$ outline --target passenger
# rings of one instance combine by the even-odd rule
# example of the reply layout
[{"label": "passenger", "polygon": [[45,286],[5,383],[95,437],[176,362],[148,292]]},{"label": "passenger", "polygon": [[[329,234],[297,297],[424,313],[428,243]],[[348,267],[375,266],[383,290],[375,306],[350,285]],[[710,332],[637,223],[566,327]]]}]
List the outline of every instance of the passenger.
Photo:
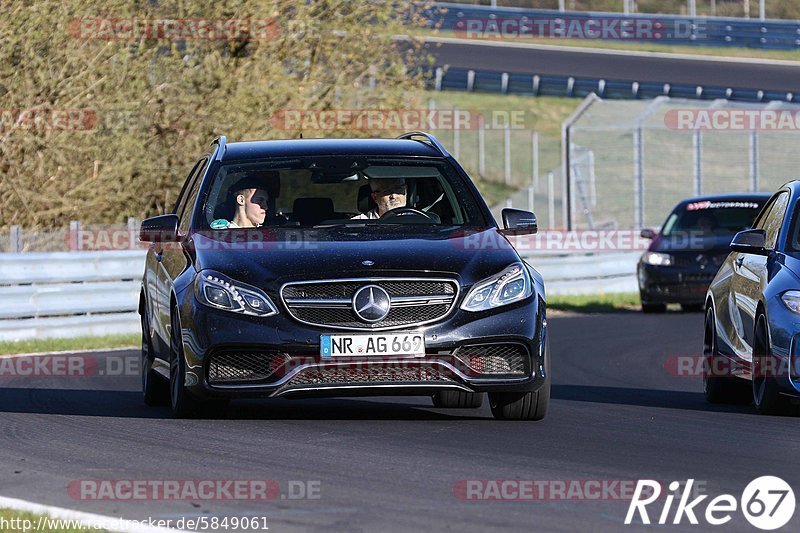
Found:
[{"label": "passenger", "polygon": [[377,207],[352,218],[355,219],[378,219],[389,210],[406,206],[407,196],[407,188],[405,178],[388,180],[384,179],[379,180],[375,179],[369,181],[371,191],[371,197]]},{"label": "passenger", "polygon": [[249,177],[237,181],[229,190],[228,199],[228,205],[232,207],[233,214],[232,220],[220,219],[214,220],[211,224],[212,229],[245,228],[259,227],[264,223],[268,210],[269,194],[262,181]]}]

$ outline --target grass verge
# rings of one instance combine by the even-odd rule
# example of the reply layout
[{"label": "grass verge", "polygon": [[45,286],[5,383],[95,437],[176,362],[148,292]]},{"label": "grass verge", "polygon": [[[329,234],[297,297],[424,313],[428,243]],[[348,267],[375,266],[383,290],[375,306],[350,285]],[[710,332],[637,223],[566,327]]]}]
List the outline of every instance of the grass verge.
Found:
[{"label": "grass verge", "polygon": [[78,522],[74,520],[64,520],[52,518],[47,515],[42,515],[34,513],[22,512],[9,509],[0,509],[0,533],[18,533],[24,531],[33,531],[41,524],[42,528],[40,531],[51,533],[84,533],[88,531],[97,532],[108,531],[89,527],[77,528]]},{"label": "grass verge", "polygon": [[556,310],[586,313],[609,312],[638,312],[641,310],[640,303],[640,298],[638,293],[622,293],[616,294],[608,293],[610,294],[590,295],[551,295],[547,297],[547,308]]},{"label": "grass verge", "polygon": [[141,340],[140,334],[119,335],[96,337],[83,337],[63,339],[59,338],[47,339],[36,339],[21,341],[0,341],[0,354],[4,355],[59,351],[74,351],[94,349],[108,349],[128,347],[139,347]]}]

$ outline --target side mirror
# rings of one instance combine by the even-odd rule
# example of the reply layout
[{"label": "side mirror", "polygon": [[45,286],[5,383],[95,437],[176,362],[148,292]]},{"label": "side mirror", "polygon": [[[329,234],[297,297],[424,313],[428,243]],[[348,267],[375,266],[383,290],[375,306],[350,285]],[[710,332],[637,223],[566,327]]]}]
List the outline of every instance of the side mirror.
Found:
[{"label": "side mirror", "polygon": [[765,248],[766,244],[766,232],[762,229],[752,229],[737,233],[732,240],[730,244],[731,251],[766,256],[770,255],[771,251]]},{"label": "side mirror", "polygon": [[657,234],[654,230],[649,228],[646,228],[641,230],[640,236],[643,238],[652,240],[653,239],[657,236]]},{"label": "side mirror", "polygon": [[534,213],[527,211],[509,208],[502,209],[502,216],[504,228],[501,232],[506,235],[529,235],[536,234],[538,230],[538,226],[536,217]]},{"label": "side mirror", "polygon": [[177,242],[179,239],[178,233],[179,217],[174,214],[167,214],[146,219],[142,223],[139,236],[140,240],[144,242]]}]

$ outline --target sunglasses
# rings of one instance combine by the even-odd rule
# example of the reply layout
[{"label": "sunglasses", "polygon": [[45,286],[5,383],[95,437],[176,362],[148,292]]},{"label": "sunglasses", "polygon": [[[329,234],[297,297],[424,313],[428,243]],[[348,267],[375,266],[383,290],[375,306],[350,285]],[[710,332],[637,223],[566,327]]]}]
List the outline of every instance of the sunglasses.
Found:
[{"label": "sunglasses", "polygon": [[378,195],[385,196],[391,194],[405,194],[407,189],[406,185],[402,185],[384,189],[380,189],[373,191]]}]

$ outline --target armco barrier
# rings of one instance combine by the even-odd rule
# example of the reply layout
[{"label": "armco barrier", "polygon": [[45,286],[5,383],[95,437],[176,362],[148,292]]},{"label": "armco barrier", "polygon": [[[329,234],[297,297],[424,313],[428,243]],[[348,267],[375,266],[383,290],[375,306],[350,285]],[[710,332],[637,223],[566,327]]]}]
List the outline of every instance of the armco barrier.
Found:
[{"label": "armco barrier", "polygon": [[461,68],[445,68],[438,67],[434,76],[429,77],[429,87],[436,90],[450,90],[498,93],[526,96],[555,96],[584,98],[592,92],[605,99],[652,99],[660,96],[677,97],[711,101],[719,99],[742,102],[764,102],[777,101],[796,102],[796,94],[789,92],[765,91],[754,89],[662,83],[627,81],[593,78],[580,78],[568,76],[542,76],[534,74],[512,73],[497,71],[480,71]]},{"label": "armco barrier", "polygon": [[139,330],[139,321],[136,312],[145,256],[143,251],[110,251],[106,252],[76,252],[0,254],[0,340],[19,340],[35,338],[94,336],[135,333]]},{"label": "armco barrier", "polygon": [[[110,251],[98,252],[0,254],[0,341],[45,338],[95,336],[137,333],[140,327],[137,307],[145,254],[141,251]],[[525,258],[544,276],[547,294],[590,294],[637,291],[635,267],[640,252],[616,252],[591,255],[533,255]]]},{"label": "armco barrier", "polygon": [[800,20],[764,20],[712,17],[694,17],[654,14],[625,15],[621,13],[601,12],[561,12],[553,10],[481,6],[439,2],[425,12],[432,26],[439,24],[440,29],[458,31],[463,31],[467,20],[515,19],[520,20],[528,19],[538,21],[565,21],[568,25],[571,20],[584,21],[589,19],[601,22],[607,20],[618,21],[622,19],[650,23],[657,21],[663,25],[663,31],[657,39],[641,39],[656,43],[722,47],[745,47],[771,49],[800,49]]}]

